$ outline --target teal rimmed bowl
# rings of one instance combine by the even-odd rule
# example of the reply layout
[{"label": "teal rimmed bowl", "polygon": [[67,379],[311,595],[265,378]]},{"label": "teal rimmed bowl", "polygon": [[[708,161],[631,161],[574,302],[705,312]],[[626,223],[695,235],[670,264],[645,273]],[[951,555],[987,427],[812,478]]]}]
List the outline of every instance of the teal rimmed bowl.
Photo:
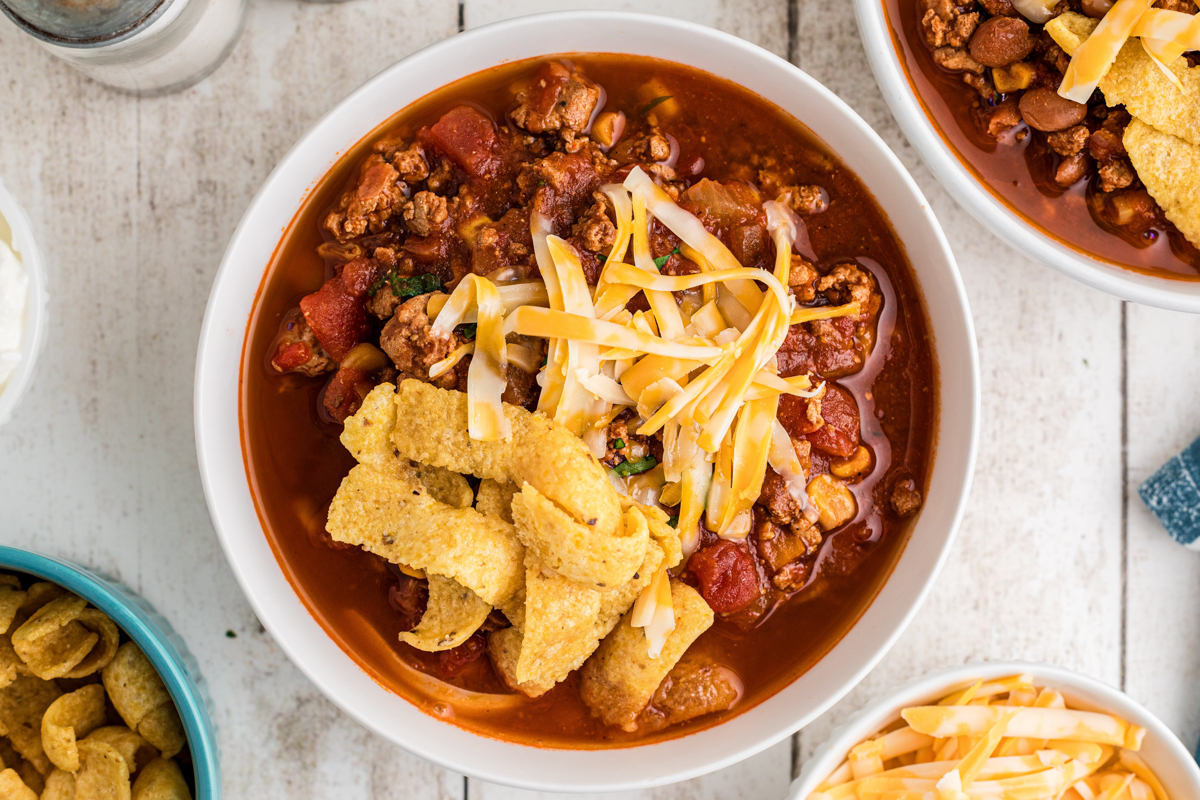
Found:
[{"label": "teal rimmed bowl", "polygon": [[183,721],[193,764],[195,783],[195,800],[221,800],[220,766],[216,739],[203,693],[198,683],[200,673],[181,638],[172,630],[169,624],[142,599],[120,584],[72,563],[51,556],[0,545],[0,570],[24,573],[59,585],[83,598],[110,617],[117,626],[142,649],[162,678]]}]

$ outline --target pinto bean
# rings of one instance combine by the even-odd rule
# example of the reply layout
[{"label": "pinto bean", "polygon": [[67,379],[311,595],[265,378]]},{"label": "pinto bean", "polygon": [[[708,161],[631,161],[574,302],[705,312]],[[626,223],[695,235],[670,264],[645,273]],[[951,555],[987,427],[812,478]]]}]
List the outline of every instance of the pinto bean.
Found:
[{"label": "pinto bean", "polygon": [[993,17],[981,24],[970,40],[969,49],[971,56],[979,63],[989,67],[1003,67],[1021,60],[1030,54],[1034,45],[1034,40],[1030,33],[1028,24],[1022,19],[1007,17]]},{"label": "pinto bean", "polygon": [[1065,188],[1073,185],[1086,175],[1091,162],[1089,157],[1086,153],[1080,152],[1062,160],[1056,170],[1055,181],[1058,185]]},{"label": "pinto bean", "polygon": [[1087,106],[1062,97],[1051,88],[1039,87],[1024,92],[1019,102],[1019,109],[1025,122],[1035,129],[1045,132],[1061,131],[1084,122],[1087,114]]},{"label": "pinto bean", "polygon": [[988,13],[993,16],[999,16],[1016,17],[1019,13],[1012,4],[1011,0],[980,0],[980,3]]},{"label": "pinto bean", "polygon": [[1114,4],[1114,0],[1082,0],[1081,6],[1083,11],[1087,16],[1098,19],[1104,17]]}]

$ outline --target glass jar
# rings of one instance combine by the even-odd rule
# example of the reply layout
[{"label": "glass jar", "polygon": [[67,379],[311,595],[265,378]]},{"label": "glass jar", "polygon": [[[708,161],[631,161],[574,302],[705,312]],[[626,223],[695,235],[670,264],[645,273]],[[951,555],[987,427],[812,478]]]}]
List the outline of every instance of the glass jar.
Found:
[{"label": "glass jar", "polygon": [[249,0],[0,0],[0,10],[51,52],[95,80],[121,90],[144,95],[164,94],[190,86],[215,70],[233,48],[243,28]]}]

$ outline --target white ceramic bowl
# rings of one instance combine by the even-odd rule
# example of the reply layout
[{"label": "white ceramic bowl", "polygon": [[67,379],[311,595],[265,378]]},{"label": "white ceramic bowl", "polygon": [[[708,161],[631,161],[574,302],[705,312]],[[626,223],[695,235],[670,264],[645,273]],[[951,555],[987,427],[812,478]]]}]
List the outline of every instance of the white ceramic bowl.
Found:
[{"label": "white ceramic bowl", "polygon": [[21,346],[21,359],[5,386],[0,389],[0,427],[7,423],[32,381],[38,356],[44,344],[47,325],[47,309],[48,297],[45,286],[44,263],[27,217],[0,180],[0,240],[11,246],[24,266],[28,277],[28,294],[24,329]]},{"label": "white ceramic bowl", "polygon": [[[230,563],[260,619],[293,660],[331,700],[368,727],[414,753],[452,769],[490,781],[548,791],[616,790],[658,785],[706,773],[748,757],[789,735],[843,696],[882,657],[915,613],[948,553],[963,508],[973,466],[979,405],[977,356],[966,298],[949,248],[919,189],[885,145],[844,103],[792,65],[743,40],[686,22],[632,14],[577,12],[526,17],[466,32],[415,54],[371,79],[315,125],[278,165],[248,209],[232,239],[211,294],[199,348],[195,400],[197,448],[210,511]],[[875,194],[912,255],[929,312],[940,371],[938,447],[925,508],[891,578],[858,623],[818,665],[773,698],[720,726],[680,739],[630,749],[597,751],[541,750],[477,736],[428,716],[373,681],[324,633],[289,585],[262,531],[247,483],[239,435],[238,401],[239,369],[252,303],[280,236],[304,199],[338,157],[396,111],[450,81],[505,61],[569,52],[619,52],[658,57],[705,69],[748,87],[798,117],[837,151]]]},{"label": "white ceramic bowl", "polygon": [[1154,715],[1119,690],[1081,674],[1046,665],[1020,662],[974,664],[932,672],[888,694],[865,707],[834,732],[829,740],[806,762],[788,794],[788,800],[803,800],[841,764],[850,749],[897,719],[904,708],[928,703],[941,698],[957,687],[980,679],[989,680],[1027,673],[1033,676],[1035,685],[1053,687],[1062,693],[1069,706],[1083,710],[1112,713],[1147,730],[1140,754],[1163,784],[1169,797],[1179,800],[1200,797],[1200,768],[1172,731]]},{"label": "white ceramic bowl", "polygon": [[902,130],[936,178],[961,205],[996,236],[1026,254],[1088,285],[1123,299],[1172,310],[1200,313],[1200,281],[1162,278],[1140,273],[1092,258],[1063,244],[1029,224],[997,198],[974,177],[942,137],[924,111],[906,74],[895,46],[884,6],[885,0],[854,0],[857,21],[869,61],[886,101]]}]

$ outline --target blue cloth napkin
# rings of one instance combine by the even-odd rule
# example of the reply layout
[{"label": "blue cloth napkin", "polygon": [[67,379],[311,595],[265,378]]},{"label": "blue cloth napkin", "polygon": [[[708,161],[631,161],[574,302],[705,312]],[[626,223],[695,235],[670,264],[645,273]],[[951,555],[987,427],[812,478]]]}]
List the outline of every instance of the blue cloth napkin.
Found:
[{"label": "blue cloth napkin", "polygon": [[1138,492],[1144,503],[1159,519],[1170,535],[1178,542],[1191,549],[1200,550],[1200,438],[1182,452],[1163,465],[1158,471],[1139,486]]}]

